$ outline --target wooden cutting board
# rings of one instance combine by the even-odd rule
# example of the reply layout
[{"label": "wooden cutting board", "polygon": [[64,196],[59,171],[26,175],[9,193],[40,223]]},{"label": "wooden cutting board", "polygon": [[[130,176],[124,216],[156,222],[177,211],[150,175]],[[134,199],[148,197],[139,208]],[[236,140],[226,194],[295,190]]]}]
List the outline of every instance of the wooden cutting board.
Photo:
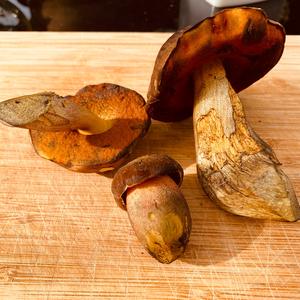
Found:
[{"label": "wooden cutting board", "polygon": [[[232,215],[221,210],[208,199],[197,181],[191,119],[175,124],[153,123],[149,133],[134,151],[133,157],[149,153],[167,153],[179,161],[186,171],[182,189],[191,210],[193,226],[190,242],[184,257],[169,265],[162,265],[149,256],[136,239],[125,212],[117,207],[110,193],[111,179],[95,174],[81,174],[68,171],[36,155],[31,145],[27,130],[0,126],[0,299],[159,299],[300,299],[300,223],[289,223],[254,220]],[[164,33],[6,33],[0,33],[0,100],[46,90],[51,90],[63,95],[74,93],[84,85],[105,82],[113,82],[134,89],[145,97],[155,57],[161,45],[171,34]],[[258,134],[272,146],[295,187],[296,193],[300,197],[300,37],[288,37],[284,54],[279,64],[264,78],[240,94],[249,121]]]}]

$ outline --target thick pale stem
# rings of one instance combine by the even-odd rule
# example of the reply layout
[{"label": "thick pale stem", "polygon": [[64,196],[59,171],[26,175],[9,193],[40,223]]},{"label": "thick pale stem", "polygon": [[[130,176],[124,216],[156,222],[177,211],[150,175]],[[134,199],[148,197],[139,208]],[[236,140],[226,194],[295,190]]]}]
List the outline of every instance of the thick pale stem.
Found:
[{"label": "thick pale stem", "polygon": [[127,190],[127,195],[126,199],[128,215],[134,230],[139,240],[151,255],[163,263],[170,263],[183,253],[189,238],[191,226],[191,220],[188,207],[186,202],[176,183],[168,176],[160,176],[148,180]]},{"label": "thick pale stem", "polygon": [[289,180],[279,167],[279,163],[272,150],[247,124],[241,102],[228,81],[222,63],[217,61],[206,64],[194,77],[195,85],[194,113],[193,117],[198,176],[209,197],[224,209],[232,213],[250,217],[294,221],[300,218],[299,204]]},{"label": "thick pale stem", "polygon": [[67,97],[61,97],[51,92],[45,92],[36,94],[10,99],[0,103],[0,120],[8,125],[30,129],[46,131],[57,131],[78,130],[81,134],[90,135],[103,133],[112,127],[115,121],[103,119],[87,109],[74,103]]}]

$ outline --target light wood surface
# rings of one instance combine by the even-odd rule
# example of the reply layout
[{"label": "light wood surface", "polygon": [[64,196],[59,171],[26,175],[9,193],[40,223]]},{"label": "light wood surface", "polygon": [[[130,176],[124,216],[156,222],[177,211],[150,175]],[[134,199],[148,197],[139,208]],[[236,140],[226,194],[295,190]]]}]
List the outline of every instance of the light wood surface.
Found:
[{"label": "light wood surface", "polygon": [[[182,190],[189,204],[193,221],[193,227],[189,245],[184,256],[170,265],[162,265],[149,256],[136,239],[126,213],[117,207],[111,195],[110,188],[111,179],[95,174],[81,174],[68,171],[36,155],[31,145],[27,130],[0,126],[0,299],[221,299],[300,299],[300,223],[261,221],[231,215],[217,208],[206,196],[197,182],[193,143],[192,120],[188,120],[175,124],[153,123],[149,133],[135,150],[133,157],[148,153],[167,153],[180,162],[184,168],[185,174]],[[0,101],[10,98],[41,91],[52,91],[64,95],[74,93],[84,85],[105,82],[117,83],[133,89],[146,96],[154,59],[160,46],[170,35],[166,33],[6,33],[0,33]],[[284,54],[280,62],[268,75],[240,94],[249,122],[260,136],[272,146],[295,187],[296,193],[300,198],[300,37],[288,37]]]}]

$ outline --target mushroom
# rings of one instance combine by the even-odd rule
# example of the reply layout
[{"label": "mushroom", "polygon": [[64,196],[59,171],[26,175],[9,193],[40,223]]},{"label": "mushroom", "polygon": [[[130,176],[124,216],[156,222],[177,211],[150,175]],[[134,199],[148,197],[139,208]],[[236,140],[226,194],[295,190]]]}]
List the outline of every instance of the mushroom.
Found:
[{"label": "mushroom", "polygon": [[283,52],[285,37],[284,29],[279,23],[269,20],[261,9],[243,7],[224,10],[212,17],[206,19],[192,27],[184,29],[176,33],[162,46],[156,60],[148,93],[147,111],[153,119],[167,122],[183,120],[193,114],[193,119],[198,177],[209,197],[225,210],[234,214],[256,218],[295,221],[300,218],[300,208],[290,181],[280,168],[280,164],[271,148],[251,128],[247,123],[242,105],[237,93],[247,87],[266,74],[279,60]]},{"label": "mushroom", "polygon": [[150,119],[145,110],[145,102],[141,95],[132,90],[113,84],[105,83],[103,84],[86,86],[74,96],[61,97],[51,92],[47,92],[10,99],[0,103],[0,120],[8,125],[30,129],[31,140],[36,151],[41,157],[52,161],[72,171],[85,172],[104,172],[112,170],[124,162],[139,139],[144,136],[150,125]]},{"label": "mushroom", "polygon": [[158,155],[154,154],[140,157],[130,162],[118,170],[115,175],[112,182],[112,192],[117,203],[122,209],[127,210],[128,216],[138,239],[148,252],[161,263],[170,263],[175,260],[184,252],[189,239],[191,228],[191,217],[187,203],[179,188],[182,182],[183,176],[183,171],[181,166],[173,159],[165,155]]}]

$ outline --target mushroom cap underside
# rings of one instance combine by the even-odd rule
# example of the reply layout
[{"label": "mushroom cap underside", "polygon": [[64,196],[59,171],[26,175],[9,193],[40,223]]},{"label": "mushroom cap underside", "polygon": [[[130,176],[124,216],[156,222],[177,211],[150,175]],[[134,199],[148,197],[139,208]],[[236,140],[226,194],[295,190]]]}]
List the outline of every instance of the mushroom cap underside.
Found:
[{"label": "mushroom cap underside", "polygon": [[284,48],[285,36],[284,28],[278,23],[270,20],[262,10],[257,8],[243,7],[239,8],[226,9],[210,17],[195,25],[177,32],[170,37],[161,48],[156,59],[148,92],[147,110],[153,119],[168,122],[179,121],[192,115],[194,96],[194,86],[193,75],[206,61],[217,59],[221,60],[225,68],[227,77],[236,92],[243,90],[265,75],[277,63],[281,56]]},{"label": "mushroom cap underside", "polygon": [[151,155],[146,155],[135,159],[119,169],[116,173],[113,179],[111,189],[112,189],[112,193],[119,207],[126,210],[126,192],[128,188],[135,186],[152,178],[159,176],[167,175],[179,186],[181,185],[183,178],[183,170],[179,163],[170,157],[166,155],[153,154]]},{"label": "mushroom cap underside", "polygon": [[132,90],[114,84],[106,83],[96,85],[90,85],[83,88],[74,96],[68,96],[69,99],[79,106],[83,106],[104,119],[115,119],[113,127],[104,133],[93,135],[83,135],[75,131],[65,131],[57,132],[30,130],[30,133],[33,145],[37,153],[44,158],[48,159],[70,170],[81,172],[103,172],[111,170],[123,163],[125,158],[139,139],[144,136],[150,125],[150,119],[145,109],[145,102],[142,96]]}]

